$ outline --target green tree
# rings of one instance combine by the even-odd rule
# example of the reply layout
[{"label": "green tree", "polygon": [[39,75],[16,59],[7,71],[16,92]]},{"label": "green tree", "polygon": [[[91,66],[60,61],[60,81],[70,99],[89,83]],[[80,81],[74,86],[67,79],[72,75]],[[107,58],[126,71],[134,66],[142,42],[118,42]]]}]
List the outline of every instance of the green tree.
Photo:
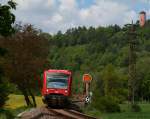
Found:
[{"label": "green tree", "polygon": [[[11,35],[14,31],[13,27],[12,26],[13,22],[14,24],[15,18],[15,17],[11,11],[12,9],[16,9],[16,3],[12,1],[7,1],[9,2],[5,5],[1,5],[1,2],[0,5],[0,39],[1,39],[3,35],[5,37]],[[0,70],[0,93],[1,91],[0,96],[0,107],[2,107],[5,103],[5,102],[8,98],[9,91],[8,84],[2,77],[3,77],[3,72],[1,67]],[[0,57],[2,57],[6,52],[6,50],[5,50],[0,47]]]},{"label": "green tree", "polygon": [[3,75],[2,69],[0,69],[0,92],[1,90],[0,97],[0,107],[4,107],[2,106],[6,103],[5,102],[8,98],[8,96],[10,92],[8,84],[8,82],[4,80]]},{"label": "green tree", "polygon": [[[31,105],[36,106],[36,103],[33,91],[40,88],[41,87],[37,87],[38,80],[37,80],[39,76],[40,78],[40,73],[45,67],[46,62],[47,64],[47,59],[49,48],[48,40],[46,39],[42,36],[40,36],[39,32],[36,30],[30,25],[26,25],[21,29],[23,30],[16,33],[16,34],[11,37],[8,37],[4,39],[1,39],[2,43],[1,42],[1,47],[3,47],[9,52],[4,56],[3,65],[6,74],[10,80],[10,82],[15,83],[24,96],[26,102],[29,107]],[[29,97],[30,95],[32,99],[32,102]]]},{"label": "green tree", "polygon": [[122,74],[117,73],[112,64],[109,64],[104,68],[96,82],[96,86],[94,90],[93,105],[96,108],[102,111],[107,112],[115,112],[120,111],[119,103],[124,102],[127,96],[127,89],[125,89],[124,85],[125,79],[123,79],[123,74],[120,79],[120,75]]},{"label": "green tree", "polygon": [[[126,95],[127,89],[127,80],[129,59],[129,53],[128,55],[129,49],[129,42],[130,35],[126,32],[129,31],[130,27],[129,25],[125,25],[124,24],[123,29],[116,25],[112,25],[114,26],[102,27],[100,26],[96,28],[92,27],[87,28],[85,27],[81,27],[68,29],[66,33],[63,33],[59,32],[55,35],[54,35],[50,38],[51,50],[49,59],[51,62],[51,68],[69,69],[76,73],[77,72],[81,71],[82,72],[98,72],[104,70],[104,69],[108,64],[112,63],[116,74],[119,75],[119,82],[122,82],[124,86],[123,91],[121,89],[117,89],[120,94],[123,93],[122,95]],[[144,59],[149,56],[150,36],[149,31],[150,33],[150,20],[147,20],[145,27],[141,28],[140,28],[137,24],[135,28],[138,35],[137,37],[138,41],[137,43],[138,47],[134,50],[136,50],[137,58],[137,62],[138,62],[142,59]],[[144,70],[146,64],[142,63],[140,67]],[[140,71],[141,71],[138,67],[137,74],[137,75],[141,75]],[[148,74],[148,70],[145,70],[145,74]],[[137,97],[139,97],[140,93],[138,93]],[[125,81],[122,79],[126,79]],[[143,87],[147,87],[146,85]],[[146,94],[147,96],[150,94]],[[141,77],[140,80],[142,79]]]},{"label": "green tree", "polygon": [[14,27],[13,29],[12,25],[15,21],[15,16],[14,15],[11,11],[12,9],[16,9],[16,3],[11,0],[7,2],[9,3],[5,5],[1,5],[0,3],[0,35],[4,36],[8,36],[12,34],[13,32],[14,34]]},{"label": "green tree", "polygon": [[120,78],[120,74],[118,73],[116,73],[116,72],[113,65],[109,64],[111,65],[107,65],[102,72],[102,77],[101,77],[103,81],[104,91],[104,95],[107,96],[111,96],[115,98],[117,102],[118,100],[119,102],[123,100],[121,99],[125,99],[126,95],[127,90],[126,92],[125,88],[127,87],[124,87],[124,84],[125,78],[122,74]]},{"label": "green tree", "polygon": [[142,101],[146,100],[144,101],[150,101],[150,66],[149,68],[150,62],[150,58],[148,57],[143,57],[145,58],[140,58],[138,62],[137,63],[137,69],[138,73],[137,71],[139,83],[138,85],[139,89],[138,92],[139,96],[138,96]]}]

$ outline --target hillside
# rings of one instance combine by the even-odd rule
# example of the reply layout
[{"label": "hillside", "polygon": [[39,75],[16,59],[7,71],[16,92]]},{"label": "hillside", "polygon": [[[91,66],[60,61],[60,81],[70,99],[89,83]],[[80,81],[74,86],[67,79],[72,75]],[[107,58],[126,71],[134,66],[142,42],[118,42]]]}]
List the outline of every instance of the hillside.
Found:
[{"label": "hillside", "polygon": [[[56,35],[52,36],[46,35],[48,34],[42,34],[44,35],[48,38],[51,46],[50,51],[49,58],[51,66],[51,68],[69,69],[73,71],[74,71],[75,76],[76,80],[78,79],[80,83],[80,80],[83,72],[84,73],[89,73],[93,74],[94,78],[94,79],[98,79],[99,75],[107,65],[112,64],[116,71],[123,75],[125,77],[127,77],[128,73],[128,62],[129,41],[130,35],[128,34],[130,30],[130,26],[126,25],[122,28],[116,25],[112,26],[104,27],[102,27],[93,28],[93,27],[88,28],[84,27],[73,28],[66,31],[68,32],[62,34],[60,30]],[[148,20],[146,26],[142,28],[137,25],[139,24],[134,24],[135,26],[136,31],[137,35],[136,41],[137,41],[136,49],[137,49],[136,53],[137,71],[138,76],[142,81],[146,81],[148,76],[149,77],[150,77],[148,64],[150,64],[150,20]],[[141,95],[145,90],[142,90],[143,92],[139,92]]]}]

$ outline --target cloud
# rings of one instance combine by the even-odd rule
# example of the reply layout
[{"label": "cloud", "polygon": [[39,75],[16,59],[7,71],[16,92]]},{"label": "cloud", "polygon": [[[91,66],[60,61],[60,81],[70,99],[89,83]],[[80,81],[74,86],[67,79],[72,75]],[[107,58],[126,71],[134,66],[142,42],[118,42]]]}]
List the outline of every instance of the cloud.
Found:
[{"label": "cloud", "polygon": [[130,11],[128,7],[127,6],[116,2],[110,1],[105,1],[103,0],[99,1],[97,0],[96,3],[89,8],[83,9],[80,10],[80,14],[81,18],[83,21],[83,22],[87,20],[89,22],[85,23],[88,25],[89,24],[95,25],[93,26],[100,25],[117,24],[123,24],[124,19],[126,19],[124,15]]},{"label": "cloud", "polygon": [[150,9],[148,10],[147,11],[147,16],[150,16]]},{"label": "cloud", "polygon": [[105,26],[113,24],[117,24],[122,25],[128,23],[132,22],[130,21],[132,20],[136,21],[138,17],[138,12],[132,8],[129,4],[125,4],[124,2],[120,2],[120,0],[93,0],[92,4],[88,5],[88,7],[79,7],[79,4],[82,4],[83,1],[86,2],[86,0],[82,0],[82,2],[78,2],[77,0],[15,0],[18,4],[17,9],[14,13],[16,14],[17,20],[17,21],[21,21],[25,23],[30,23],[43,30],[44,31],[52,33],[56,33],[57,31],[61,30],[64,32],[69,28],[80,26],[85,26],[89,27],[90,26],[94,26],[96,27],[102,25],[100,26]]},{"label": "cloud", "polygon": [[149,3],[150,5],[150,0],[138,0],[141,2],[145,3]]},{"label": "cloud", "polygon": [[74,0],[59,0],[60,2],[60,9],[63,10],[69,10],[77,8],[76,7],[76,1]]}]

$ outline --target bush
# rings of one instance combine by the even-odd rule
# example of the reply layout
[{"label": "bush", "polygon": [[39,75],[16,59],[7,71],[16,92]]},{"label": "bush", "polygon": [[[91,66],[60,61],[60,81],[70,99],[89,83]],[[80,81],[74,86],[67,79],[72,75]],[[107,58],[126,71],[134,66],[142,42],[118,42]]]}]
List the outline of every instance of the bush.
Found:
[{"label": "bush", "polygon": [[131,111],[136,112],[140,112],[141,110],[140,106],[138,104],[135,104],[131,105]]},{"label": "bush", "polygon": [[8,86],[7,82],[4,82],[0,76],[0,107],[3,107],[4,103],[5,105],[6,100],[8,100],[9,89]]},{"label": "bush", "polygon": [[10,111],[2,109],[0,109],[0,119],[13,119],[14,117],[14,116]]},{"label": "bush", "polygon": [[94,107],[102,112],[120,112],[120,107],[118,103],[117,103],[113,97],[109,96],[103,96],[105,97],[100,97],[96,102],[95,101],[93,105]]}]

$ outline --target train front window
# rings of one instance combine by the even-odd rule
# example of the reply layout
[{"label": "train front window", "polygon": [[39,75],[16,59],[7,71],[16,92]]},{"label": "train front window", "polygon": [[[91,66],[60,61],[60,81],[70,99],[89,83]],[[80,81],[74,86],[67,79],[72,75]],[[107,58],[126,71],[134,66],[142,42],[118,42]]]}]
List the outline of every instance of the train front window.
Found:
[{"label": "train front window", "polygon": [[68,81],[69,75],[61,73],[47,73],[47,88],[54,88],[63,89],[67,89],[68,83]]}]

